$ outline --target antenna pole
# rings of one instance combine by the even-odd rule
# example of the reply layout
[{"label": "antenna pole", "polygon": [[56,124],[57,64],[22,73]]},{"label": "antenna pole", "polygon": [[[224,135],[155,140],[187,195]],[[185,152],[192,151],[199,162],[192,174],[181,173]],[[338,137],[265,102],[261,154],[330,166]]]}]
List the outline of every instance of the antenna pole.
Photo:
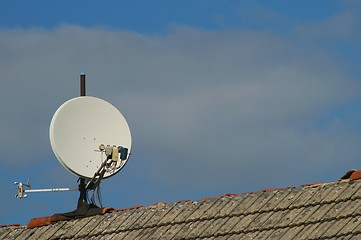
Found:
[{"label": "antenna pole", "polygon": [[[76,212],[79,214],[83,214],[86,213],[89,207],[87,199],[87,193],[85,179],[83,178],[79,178],[80,184],[79,182],[79,187],[80,195],[78,201],[77,208]],[[86,76],[85,73],[81,73],[80,76],[80,96],[86,96],[86,84],[85,80]]]},{"label": "antenna pole", "polygon": [[86,96],[86,88],[85,77],[86,77],[85,73],[81,73],[80,76],[80,96]]}]

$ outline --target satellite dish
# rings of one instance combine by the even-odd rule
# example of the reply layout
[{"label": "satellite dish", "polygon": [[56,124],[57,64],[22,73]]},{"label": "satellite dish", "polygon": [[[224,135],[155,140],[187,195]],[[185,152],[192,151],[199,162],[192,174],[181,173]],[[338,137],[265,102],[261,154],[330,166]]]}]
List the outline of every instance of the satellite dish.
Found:
[{"label": "satellite dish", "polygon": [[[131,148],[131,135],[129,127],[123,115],[111,104],[99,98],[87,96],[82,96],[68,100],[59,107],[55,113],[51,121],[49,134],[51,146],[55,155],[62,165],[72,173],[82,178],[88,179],[92,179],[101,166],[104,165],[105,169],[103,178],[107,178],[119,172],[126,163],[128,159]],[[120,153],[112,154],[113,161],[110,166],[104,164],[108,157],[106,152],[113,151],[116,149]]]},{"label": "satellite dish", "polygon": [[[27,197],[26,193],[44,192],[79,191],[80,195],[77,204],[76,210],[66,213],[62,213],[63,216],[74,217],[83,217],[103,213],[104,209],[101,202],[100,185],[102,179],[112,176],[120,171],[127,162],[130,155],[131,147],[131,135],[129,127],[123,115],[111,104],[101,99],[94,97],[85,96],[85,73],[80,74],[80,96],[69,100],[62,104],[56,111],[51,121],[49,133],[51,146],[55,155],[62,165],[72,173],[79,177],[78,181],[79,183],[78,188],[61,188],[39,189],[30,189],[30,180],[25,184],[21,182],[14,182],[18,187],[18,192],[15,196],[19,198]],[[92,191],[90,203],[88,197],[88,191]],[[98,207],[96,203],[97,199],[101,207]]]}]

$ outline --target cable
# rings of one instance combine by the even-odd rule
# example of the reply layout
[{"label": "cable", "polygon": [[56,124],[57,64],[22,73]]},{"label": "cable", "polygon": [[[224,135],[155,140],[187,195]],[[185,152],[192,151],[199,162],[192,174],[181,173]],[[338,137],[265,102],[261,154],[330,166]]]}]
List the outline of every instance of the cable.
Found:
[{"label": "cable", "polygon": [[102,203],[101,188],[99,183],[97,190],[96,189],[97,193],[97,196],[98,202],[101,208],[102,207],[103,207]]},{"label": "cable", "polygon": [[103,207],[102,202],[102,198],[101,194],[100,183],[95,189],[89,190],[91,191],[89,201],[90,199],[90,203],[96,206],[98,206]]}]

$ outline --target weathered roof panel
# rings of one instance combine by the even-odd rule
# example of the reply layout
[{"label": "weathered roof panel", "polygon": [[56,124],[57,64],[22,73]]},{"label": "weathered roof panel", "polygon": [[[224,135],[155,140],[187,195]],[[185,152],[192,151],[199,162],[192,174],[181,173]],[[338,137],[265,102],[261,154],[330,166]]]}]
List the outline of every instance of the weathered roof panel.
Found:
[{"label": "weathered roof panel", "polygon": [[84,218],[53,222],[46,218],[37,221],[48,225],[27,228],[26,226],[6,226],[0,228],[0,239],[102,239],[106,240],[123,239],[218,239],[273,239],[277,240],[296,239],[350,239],[361,239],[361,181],[354,176],[361,176],[357,171],[348,174],[354,178],[331,183],[318,183],[296,188],[274,189],[266,189],[260,192],[236,195],[232,194],[202,199],[198,201],[182,201],[175,203],[160,203],[146,207],[136,207]]}]

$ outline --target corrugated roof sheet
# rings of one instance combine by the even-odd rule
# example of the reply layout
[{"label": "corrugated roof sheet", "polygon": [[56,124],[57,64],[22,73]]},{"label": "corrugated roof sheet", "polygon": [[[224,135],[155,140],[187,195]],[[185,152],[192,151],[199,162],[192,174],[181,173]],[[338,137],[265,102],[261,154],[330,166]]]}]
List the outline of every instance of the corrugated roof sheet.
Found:
[{"label": "corrugated roof sheet", "polygon": [[151,206],[129,209],[125,209],[110,213],[79,219],[60,221],[50,225],[30,228],[26,226],[9,226],[0,228],[0,239],[114,239],[259,239],[275,239],[279,240],[288,239],[361,239],[361,180],[350,175],[347,180],[330,183],[320,183],[304,187],[269,190],[265,190],[260,192],[235,195],[233,194],[204,199],[197,201],[185,201],[174,203],[161,203]]}]

